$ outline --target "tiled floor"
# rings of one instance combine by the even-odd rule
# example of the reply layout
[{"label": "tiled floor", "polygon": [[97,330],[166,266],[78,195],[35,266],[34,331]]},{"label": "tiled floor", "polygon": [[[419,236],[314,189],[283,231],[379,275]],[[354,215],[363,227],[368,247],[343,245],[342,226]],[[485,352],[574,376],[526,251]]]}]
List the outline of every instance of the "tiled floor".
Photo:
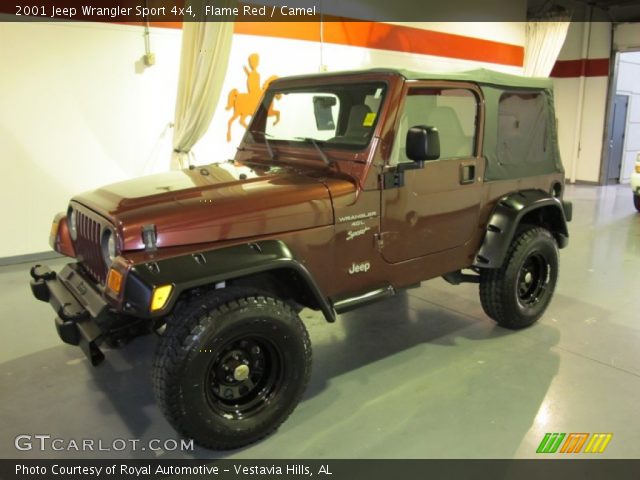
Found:
[{"label": "tiled floor", "polygon": [[90,367],[79,349],[61,344],[53,328],[51,307],[32,299],[28,287],[28,264],[0,268],[0,304],[3,329],[0,352],[0,457],[119,457],[344,458],[532,458],[545,432],[610,432],[614,435],[603,457],[640,457],[640,214],[634,210],[628,186],[612,187],[570,187],[566,196],[574,202],[570,247],[562,251],[559,286],[553,302],[543,319],[529,330],[514,332],[499,328],[481,312],[475,285],[450,286],[438,278],[393,299],[344,315],[332,326],[310,311],[303,311],[314,345],[314,372],[304,401],[275,435],[240,451],[217,453],[199,449],[189,453],[140,451],[94,452],[16,451],[13,439],[20,434],[46,434],[68,440],[102,439],[107,447],[116,439],[177,438],[155,406],[149,379],[151,357],[157,340],[152,336],[138,339],[123,350],[106,352],[108,360],[98,368]]}]

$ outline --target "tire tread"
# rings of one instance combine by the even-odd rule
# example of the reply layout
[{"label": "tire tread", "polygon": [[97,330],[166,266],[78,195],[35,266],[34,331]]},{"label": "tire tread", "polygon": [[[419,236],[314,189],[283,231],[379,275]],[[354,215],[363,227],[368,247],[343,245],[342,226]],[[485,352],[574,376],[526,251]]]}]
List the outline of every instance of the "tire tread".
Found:
[{"label": "tire tread", "polygon": [[511,329],[519,329],[528,326],[514,320],[514,316],[505,305],[504,297],[508,294],[506,290],[510,287],[504,280],[505,275],[515,262],[519,261],[520,251],[525,250],[528,246],[536,237],[543,236],[548,237],[555,245],[555,240],[549,231],[541,227],[531,226],[525,226],[520,230],[519,234],[509,247],[505,256],[505,261],[501,267],[496,269],[485,269],[481,270],[480,288],[479,289],[481,304],[485,313],[503,327]]},{"label": "tire tread", "polygon": [[[183,362],[191,351],[191,346],[201,334],[211,327],[217,317],[234,310],[260,304],[268,304],[281,310],[284,315],[295,317],[294,324],[298,330],[307,351],[305,369],[306,375],[302,380],[304,384],[290,409],[278,424],[273,425],[251,440],[251,443],[257,441],[273,432],[288,418],[303,395],[310,377],[311,363],[311,345],[308,333],[298,316],[286,302],[256,292],[252,289],[238,288],[227,291],[218,290],[195,298],[180,307],[168,318],[166,330],[157,347],[152,368],[152,383],[155,396],[159,407],[171,425],[183,436],[193,438],[185,424],[186,413],[182,409],[180,398],[181,391],[178,380]],[[216,440],[214,433],[207,438],[194,438],[195,442],[204,447],[217,450],[226,450],[238,448],[244,444]]]}]

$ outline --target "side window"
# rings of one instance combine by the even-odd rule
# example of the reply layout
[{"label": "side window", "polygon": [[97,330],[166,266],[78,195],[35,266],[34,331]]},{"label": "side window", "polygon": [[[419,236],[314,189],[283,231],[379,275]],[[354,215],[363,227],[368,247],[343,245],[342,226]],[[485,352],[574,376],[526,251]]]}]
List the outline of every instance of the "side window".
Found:
[{"label": "side window", "polygon": [[475,143],[478,105],[476,97],[472,91],[464,89],[444,88],[427,88],[420,87],[409,90],[400,119],[400,123],[391,158],[391,163],[410,162],[406,155],[405,149],[406,135],[409,128],[420,125],[436,127],[439,131],[441,155],[440,159],[462,158],[473,156]]},{"label": "side window", "polygon": [[511,92],[502,94],[499,102],[497,142],[498,146],[498,161],[502,164],[534,163],[544,161],[547,156],[547,111],[546,98],[542,92]]}]

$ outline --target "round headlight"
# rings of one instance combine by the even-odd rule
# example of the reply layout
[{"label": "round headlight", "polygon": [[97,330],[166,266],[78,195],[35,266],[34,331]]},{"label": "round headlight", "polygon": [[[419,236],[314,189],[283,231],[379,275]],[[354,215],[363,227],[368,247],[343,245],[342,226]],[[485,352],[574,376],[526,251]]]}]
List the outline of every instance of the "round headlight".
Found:
[{"label": "round headlight", "polygon": [[105,229],[103,235],[102,240],[102,244],[103,258],[108,268],[110,266],[117,255],[117,247],[115,234],[109,229]]},{"label": "round headlight", "polygon": [[77,233],[76,214],[75,210],[71,207],[69,207],[67,214],[67,223],[69,231],[71,237],[74,242],[77,238]]}]

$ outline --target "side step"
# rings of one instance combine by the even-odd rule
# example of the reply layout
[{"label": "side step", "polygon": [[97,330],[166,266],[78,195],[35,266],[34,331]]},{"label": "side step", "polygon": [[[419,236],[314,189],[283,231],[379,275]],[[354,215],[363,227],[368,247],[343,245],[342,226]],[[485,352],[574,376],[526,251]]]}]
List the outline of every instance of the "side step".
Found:
[{"label": "side step", "polygon": [[465,274],[460,270],[452,272],[442,275],[442,278],[449,283],[453,285],[458,285],[462,283],[480,283],[480,275],[476,274]]},{"label": "side step", "polygon": [[333,302],[334,309],[338,314],[347,312],[358,308],[368,304],[372,303],[394,296],[396,292],[394,288],[390,286],[387,286],[382,288],[364,293],[356,296],[346,298]]}]

